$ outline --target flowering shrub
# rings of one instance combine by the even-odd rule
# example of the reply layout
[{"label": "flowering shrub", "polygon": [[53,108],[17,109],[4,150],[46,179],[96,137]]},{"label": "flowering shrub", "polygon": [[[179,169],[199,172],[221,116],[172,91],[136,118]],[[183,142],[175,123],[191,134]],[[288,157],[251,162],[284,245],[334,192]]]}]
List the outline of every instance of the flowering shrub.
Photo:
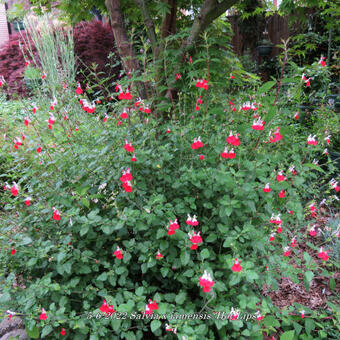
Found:
[{"label": "flowering shrub", "polygon": [[[33,338],[108,339],[119,336],[126,339],[163,338],[171,331],[181,339],[248,338],[257,339],[281,326],[271,314],[275,311],[269,299],[262,296],[261,289],[265,285],[275,290],[281,277],[289,277],[294,282],[299,282],[299,274],[303,274],[307,289],[313,276],[313,265],[305,254],[305,268],[297,254],[300,246],[306,244],[322,262],[321,266],[333,268],[332,250],[310,242],[312,236],[305,227],[305,215],[316,217],[320,212],[314,197],[325,191],[330,193],[330,201],[335,199],[334,180],[331,184],[319,175],[334,170],[324,150],[330,140],[327,122],[311,131],[302,130],[293,117],[295,112],[281,103],[274,105],[272,81],[231,98],[223,92],[221,77],[216,84],[208,72],[197,77],[198,69],[191,69],[192,80],[182,72],[180,98],[185,98],[174,107],[178,116],[162,125],[151,103],[155,98],[137,98],[132,78],[127,78],[116,86],[117,93],[106,101],[102,98],[90,102],[87,96],[88,90],[80,84],[69,84],[53,98],[41,96],[21,111],[13,112],[13,128],[7,129],[2,150],[12,157],[11,172],[15,174],[15,180],[3,184],[4,210],[0,259],[3,288],[0,303],[10,316],[18,314],[23,316],[29,336]],[[243,80],[234,75],[224,80],[230,88],[235,80],[241,85]],[[296,309],[299,320],[316,312]],[[236,310],[253,315],[251,319],[240,318]],[[316,157],[326,157],[325,166],[317,165]],[[204,106],[204,110],[196,110],[197,104]]]}]

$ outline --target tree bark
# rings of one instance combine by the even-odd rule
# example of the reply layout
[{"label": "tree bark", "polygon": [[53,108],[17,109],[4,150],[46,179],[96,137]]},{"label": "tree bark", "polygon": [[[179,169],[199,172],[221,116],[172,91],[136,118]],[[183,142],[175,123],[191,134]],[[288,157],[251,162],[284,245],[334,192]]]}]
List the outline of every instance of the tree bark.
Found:
[{"label": "tree bark", "polygon": [[199,37],[200,33],[202,33],[208,25],[221,15],[228,9],[238,2],[240,0],[225,0],[219,3],[217,0],[205,0],[198,15],[195,19],[191,28],[190,34],[188,38],[183,42],[181,49],[182,50],[181,57],[182,61],[185,57],[185,54],[193,47]]},{"label": "tree bark", "polygon": [[[106,6],[111,20],[111,24],[114,37],[118,52],[122,60],[124,68],[127,74],[130,72],[135,72],[140,70],[139,64],[137,59],[132,45],[129,40],[127,35],[120,4],[120,0],[105,0],[105,4]],[[145,84],[141,82],[136,83],[137,90],[142,99],[147,97],[147,92]]]},{"label": "tree bark", "polygon": [[161,36],[163,39],[170,35],[175,34],[176,32],[176,19],[177,5],[177,1],[175,0],[168,0],[167,2],[170,6],[171,9],[169,14],[167,12],[162,23],[161,32]]},{"label": "tree bark", "polygon": [[139,67],[132,45],[127,37],[126,30],[123,19],[123,16],[120,5],[120,0],[105,0],[105,4],[107,8],[111,21],[112,29],[116,45],[121,58],[122,58],[123,65],[126,72],[132,72],[139,69]]}]

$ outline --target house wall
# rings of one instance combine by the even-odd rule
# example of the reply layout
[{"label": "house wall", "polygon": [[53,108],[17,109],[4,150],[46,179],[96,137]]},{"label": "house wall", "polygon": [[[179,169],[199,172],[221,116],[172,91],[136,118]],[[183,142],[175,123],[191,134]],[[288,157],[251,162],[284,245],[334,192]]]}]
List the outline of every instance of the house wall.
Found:
[{"label": "house wall", "polygon": [[5,5],[0,3],[0,48],[7,40],[8,42],[9,36],[8,27],[6,13]]}]

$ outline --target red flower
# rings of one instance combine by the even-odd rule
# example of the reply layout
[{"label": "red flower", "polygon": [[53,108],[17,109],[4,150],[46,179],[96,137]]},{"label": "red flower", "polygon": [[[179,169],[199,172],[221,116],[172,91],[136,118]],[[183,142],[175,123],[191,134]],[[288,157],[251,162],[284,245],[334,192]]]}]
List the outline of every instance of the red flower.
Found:
[{"label": "red flower", "polygon": [[118,259],[123,259],[123,255],[120,248],[117,246],[117,248],[115,252],[113,253],[116,257]]},{"label": "red flower", "polygon": [[43,312],[39,315],[39,319],[42,320],[46,320],[47,318],[46,312],[45,311],[43,307],[41,311]]},{"label": "red flower", "polygon": [[80,95],[81,93],[82,95],[83,91],[79,82],[77,84],[77,89],[75,90],[76,94]]},{"label": "red flower", "polygon": [[181,79],[181,74],[177,73],[176,76],[176,80]]},{"label": "red flower", "polygon": [[325,261],[327,261],[329,258],[329,254],[328,256],[329,250],[327,251],[323,251],[323,249],[321,246],[319,253],[318,252],[318,257]]},{"label": "red flower", "polygon": [[125,138],[125,142],[124,149],[128,152],[133,152],[134,150],[134,149],[131,142],[129,144]]},{"label": "red flower", "polygon": [[241,267],[240,263],[237,258],[235,258],[235,262],[233,266],[232,265],[232,270],[235,272],[241,272],[242,270],[242,265]]},{"label": "red flower", "polygon": [[238,133],[234,136],[232,132],[233,131],[230,131],[230,135],[229,136],[226,140],[228,144],[232,144],[234,146],[238,146],[240,145],[240,141],[238,137],[239,135]]},{"label": "red flower", "polygon": [[28,206],[30,206],[31,198],[32,197],[27,197],[25,200],[25,204]]},{"label": "red flower", "polygon": [[272,233],[270,236],[269,241],[271,242],[275,240],[275,233]]},{"label": "red flower", "polygon": [[136,155],[134,154],[131,159],[132,162],[136,162],[137,160]]},{"label": "red flower", "polygon": [[120,117],[122,119],[127,119],[128,117],[128,115],[125,109],[124,110],[121,114]]},{"label": "red flower", "polygon": [[197,101],[197,104],[201,105],[203,103],[200,95]]},{"label": "red flower", "polygon": [[37,153],[41,153],[42,149],[40,146],[36,149]]},{"label": "red flower", "polygon": [[62,328],[60,334],[63,336],[67,335],[66,334],[66,332],[64,328]]},{"label": "red flower", "polygon": [[280,171],[277,176],[276,178],[278,182],[280,182],[286,180],[286,178],[283,174],[283,171]]},{"label": "red flower", "polygon": [[270,184],[271,183],[267,183],[263,189],[263,192],[267,193],[271,191]]},{"label": "red flower", "polygon": [[307,139],[307,144],[312,145],[317,145],[318,143],[316,139],[315,140],[316,135],[312,136],[313,135],[309,135]]},{"label": "red flower", "polygon": [[11,189],[11,192],[13,196],[17,196],[19,191],[19,189],[18,185],[14,182],[13,181],[13,185]]},{"label": "red flower", "polygon": [[154,313],[153,312],[151,308],[147,305],[146,305],[144,314],[146,315],[150,315]]},{"label": "red flower", "polygon": [[259,120],[254,120],[253,122],[252,129],[257,130],[264,130],[265,122],[261,120],[260,116],[258,119]]},{"label": "red flower", "polygon": [[11,255],[15,255],[16,251],[16,249],[14,248],[12,248],[11,253]]},{"label": "red flower", "polygon": [[293,247],[295,247],[297,245],[297,241],[295,236],[294,236],[291,241],[291,242],[290,246]]},{"label": "red flower", "polygon": [[198,149],[202,147],[203,147],[203,143],[201,142],[200,135],[197,139],[195,138],[194,137],[194,141],[191,146],[192,149]]},{"label": "red flower", "polygon": [[290,255],[291,251],[289,248],[290,247],[285,247],[284,250],[284,256],[287,257]]},{"label": "red flower", "polygon": [[208,80],[203,79],[201,80],[197,80],[197,81],[195,86],[199,88],[204,88],[202,89],[208,90]]},{"label": "red flower", "polygon": [[203,242],[203,241],[200,235],[200,232],[196,233],[195,231],[188,233],[189,238],[192,243],[193,244],[191,249],[196,249],[198,244]]},{"label": "red flower", "polygon": [[118,120],[117,123],[117,127],[122,124],[122,121]]},{"label": "red flower", "polygon": [[152,311],[156,310],[160,309],[159,308],[156,301],[151,302],[153,301],[150,299],[149,298],[149,302],[148,306]]},{"label": "red flower", "polygon": [[285,191],[283,190],[282,189],[278,195],[280,198],[284,198],[285,196]]},{"label": "red flower", "polygon": [[331,179],[330,183],[333,189],[337,192],[339,192],[340,188],[337,181],[333,178],[334,179]]},{"label": "red flower", "polygon": [[144,111],[147,115],[148,114],[151,112],[151,109],[147,107],[144,109]]},{"label": "red flower", "polygon": [[30,125],[28,124],[32,122],[31,121],[28,117],[25,117],[24,120],[25,127],[26,126]]},{"label": "red flower", "polygon": [[111,315],[111,314],[115,313],[115,311],[113,307],[113,305],[109,306],[108,305],[106,301],[107,300],[104,300],[102,306],[100,307],[100,311],[103,313],[107,314],[107,313]]},{"label": "red flower", "polygon": [[321,56],[319,61],[318,64],[319,64],[323,67],[327,66],[326,65],[326,62],[324,61],[325,59],[325,57]]},{"label": "red flower", "polygon": [[195,108],[196,111],[200,111],[200,108],[197,104]]},{"label": "red flower", "polygon": [[199,155],[200,160],[203,160],[205,156],[203,155]]},{"label": "red flower", "polygon": [[59,210],[57,210],[57,209],[53,207],[52,210],[53,208],[53,219],[57,221],[60,221],[61,218]]},{"label": "red flower", "polygon": [[230,73],[230,79],[235,79],[235,76],[232,75],[232,73]]},{"label": "red flower", "polygon": [[160,252],[159,249],[156,255],[156,259],[164,258],[163,257],[163,256]]},{"label": "red flower", "polygon": [[168,127],[166,132],[167,134],[171,133],[171,131]]},{"label": "red flower", "polygon": [[199,223],[196,218],[196,215],[192,216],[194,217],[192,219],[191,217],[188,213],[188,217],[186,221],[186,224],[193,226],[197,226]]},{"label": "red flower", "polygon": [[203,288],[203,292],[210,292],[211,288],[213,287],[215,283],[212,279],[210,273],[209,275],[205,269],[203,276],[199,279],[200,284]]},{"label": "red flower", "polygon": [[123,187],[126,192],[132,192],[132,188],[130,183],[131,182],[127,181],[123,183]]},{"label": "red flower", "polygon": [[227,147],[226,146],[224,150],[221,154],[221,157],[227,159],[229,158],[229,155]]},{"label": "red flower", "polygon": [[299,118],[299,112],[296,112],[294,116],[294,117],[297,121]]},{"label": "red flower", "polygon": [[277,233],[280,234],[282,233],[282,228],[281,224],[280,224],[277,229]]}]

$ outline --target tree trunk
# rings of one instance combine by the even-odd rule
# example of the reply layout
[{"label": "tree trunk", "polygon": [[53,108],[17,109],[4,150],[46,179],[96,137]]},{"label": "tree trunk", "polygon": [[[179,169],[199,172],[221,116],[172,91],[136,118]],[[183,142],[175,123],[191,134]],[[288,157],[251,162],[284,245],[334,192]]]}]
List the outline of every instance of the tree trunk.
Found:
[{"label": "tree trunk", "polygon": [[131,72],[139,68],[137,63],[135,54],[132,46],[127,36],[125,26],[123,20],[123,15],[120,6],[120,0],[105,0],[105,4],[108,10],[111,21],[112,29],[116,45],[119,53],[122,59],[124,68],[126,72],[130,71]]}]

